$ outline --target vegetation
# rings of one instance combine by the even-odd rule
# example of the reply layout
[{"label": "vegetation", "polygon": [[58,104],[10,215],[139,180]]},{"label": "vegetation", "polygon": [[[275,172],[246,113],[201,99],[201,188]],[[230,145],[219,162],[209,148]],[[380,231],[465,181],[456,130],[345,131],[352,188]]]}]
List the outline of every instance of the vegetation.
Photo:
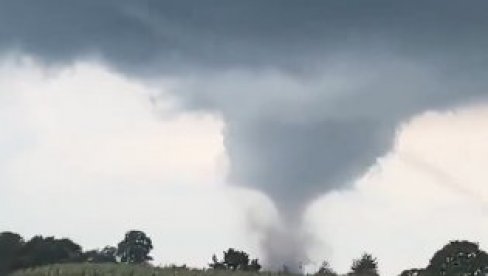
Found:
[{"label": "vegetation", "polygon": [[248,254],[243,251],[236,250],[232,248],[227,249],[229,250],[223,252],[223,261],[219,261],[214,254],[212,258],[212,262],[208,267],[219,270],[230,270],[237,271],[235,270],[256,272],[261,269],[261,265],[259,263],[258,259],[250,260]]},{"label": "vegetation", "polygon": [[153,249],[152,241],[145,233],[141,231],[137,231],[133,230],[126,233],[125,238],[118,245],[116,253],[121,259],[121,262],[128,263],[133,263],[140,264],[153,259],[149,256],[149,252]]},{"label": "vegetation", "polygon": [[488,275],[488,254],[484,251],[480,249],[477,243],[466,241],[452,241],[446,245],[434,254],[426,268],[420,269],[411,269],[403,271],[399,276],[435,276],[439,275],[446,276],[483,276]]},{"label": "vegetation", "polygon": [[71,261],[78,261],[82,259],[82,250],[80,246],[68,239],[56,239],[53,237],[48,237],[36,236],[27,242],[26,242],[17,234],[9,232],[0,233],[0,272],[5,273],[20,268],[32,267],[55,263],[59,263]]},{"label": "vegetation", "polygon": [[[67,276],[103,276],[107,275],[112,276],[201,276],[225,276],[231,274],[234,276],[247,276],[258,275],[257,272],[250,272],[232,271],[208,269],[207,270],[197,269],[192,269],[185,267],[171,266],[173,267],[155,267],[147,265],[125,264],[120,263],[116,264],[101,264],[85,263],[83,264],[59,264],[21,270],[11,274],[11,276]],[[279,275],[275,273],[267,273],[264,275]]]},{"label": "vegetation", "polygon": [[82,260],[92,263],[116,263],[117,248],[111,246],[107,246],[100,250],[97,249],[88,251],[83,254]]},{"label": "vegetation", "polygon": [[19,256],[24,243],[23,239],[20,235],[10,232],[5,232],[0,234],[0,275],[4,275],[16,268],[15,264]]},{"label": "vegetation", "polygon": [[[251,259],[248,253],[232,248],[224,251],[221,260],[214,254],[208,269],[192,269],[185,266],[155,267],[148,262],[153,258],[149,255],[153,247],[151,239],[143,231],[133,230],[127,232],[117,246],[106,246],[101,249],[83,251],[81,246],[67,238],[57,239],[53,237],[36,236],[26,241],[18,234],[10,232],[0,233],[0,275],[27,276],[81,276],[110,275],[150,276],[162,275],[181,276],[206,275],[211,276],[236,275],[280,275],[291,274],[284,263],[284,270],[280,272],[260,272],[261,266],[258,259]],[[480,249],[478,244],[468,241],[451,241],[435,253],[426,268],[414,268],[405,270],[398,276],[483,276],[488,275],[488,253]],[[342,276],[379,276],[377,259],[370,254],[364,253],[360,258],[353,260],[350,272]],[[325,260],[313,275],[330,276],[339,276]]]},{"label": "vegetation", "polygon": [[364,253],[360,259],[358,259],[354,260],[349,275],[360,276],[379,276],[377,264],[377,260],[371,254],[365,253]]},{"label": "vegetation", "polygon": [[52,237],[48,237],[36,236],[26,242],[20,235],[10,232],[6,232],[0,233],[0,275],[5,275],[10,272],[16,270],[55,264],[70,263],[116,263],[118,256],[122,262],[140,264],[152,258],[148,255],[152,247],[151,240],[142,231],[129,231],[123,240],[119,243],[118,248],[107,246],[100,250],[97,249],[83,252],[81,246],[67,238],[59,239]]},{"label": "vegetation", "polygon": [[338,274],[332,269],[327,261],[324,261],[318,270],[315,274],[315,275],[319,276],[338,276]]}]

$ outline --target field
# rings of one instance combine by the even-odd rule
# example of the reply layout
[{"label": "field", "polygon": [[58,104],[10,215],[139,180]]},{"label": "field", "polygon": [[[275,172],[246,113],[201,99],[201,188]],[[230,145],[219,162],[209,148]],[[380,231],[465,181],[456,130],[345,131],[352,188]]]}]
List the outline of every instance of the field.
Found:
[{"label": "field", "polygon": [[259,273],[241,272],[236,272],[217,270],[208,270],[192,269],[176,267],[156,267],[137,265],[115,264],[87,264],[66,264],[52,265],[22,270],[11,274],[11,276],[94,276],[103,276],[107,275],[112,276],[195,276],[199,275],[212,276],[219,276],[230,275],[234,276],[271,275],[280,275],[280,273],[263,272]]}]

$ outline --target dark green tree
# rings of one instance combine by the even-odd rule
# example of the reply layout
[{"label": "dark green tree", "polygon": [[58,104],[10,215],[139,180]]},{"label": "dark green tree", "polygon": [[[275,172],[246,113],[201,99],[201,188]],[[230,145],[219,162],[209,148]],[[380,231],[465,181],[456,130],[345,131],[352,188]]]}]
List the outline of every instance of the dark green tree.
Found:
[{"label": "dark green tree", "polygon": [[116,261],[117,248],[111,246],[107,246],[100,250],[92,250],[85,252],[83,257],[83,261],[95,263],[115,263]]},{"label": "dark green tree", "polygon": [[377,276],[379,275],[377,266],[378,266],[376,258],[374,258],[371,254],[365,253],[361,256],[361,258],[354,260],[349,275],[360,276]]},{"label": "dark green tree", "polygon": [[409,270],[405,270],[398,276],[428,276],[427,271],[426,273],[425,269],[407,269]]},{"label": "dark green tree", "polygon": [[16,263],[22,248],[24,244],[23,238],[18,234],[11,232],[2,232],[0,235],[0,275],[6,275],[8,272],[13,270],[17,265]]},{"label": "dark green tree", "polygon": [[252,271],[259,271],[261,268],[261,266],[258,259],[254,259],[250,260],[249,255],[243,251],[237,250],[233,248],[229,248],[228,250],[223,252],[223,260],[219,261],[215,254],[212,257],[212,263],[209,264],[210,267],[214,269],[226,269],[231,270]]},{"label": "dark green tree", "polygon": [[130,263],[143,263],[153,259],[149,254],[153,247],[151,239],[143,232],[137,230],[133,230],[126,233],[124,239],[118,244],[117,251],[117,256],[121,257],[121,262]]},{"label": "dark green tree", "polygon": [[233,270],[245,270],[247,267],[249,263],[249,255],[243,251],[236,250],[232,248],[231,248],[224,252],[224,264],[229,268]]},{"label": "dark green tree", "polygon": [[426,269],[426,274],[429,275],[458,276],[457,275],[469,276],[488,275],[488,254],[480,249],[477,243],[466,241],[452,241],[446,245],[434,254],[429,263]]},{"label": "dark green tree", "polygon": [[19,252],[18,261],[18,267],[30,267],[50,264],[68,262],[79,260],[82,255],[82,247],[68,239],[56,239],[53,237],[49,237],[35,236],[25,244]]}]

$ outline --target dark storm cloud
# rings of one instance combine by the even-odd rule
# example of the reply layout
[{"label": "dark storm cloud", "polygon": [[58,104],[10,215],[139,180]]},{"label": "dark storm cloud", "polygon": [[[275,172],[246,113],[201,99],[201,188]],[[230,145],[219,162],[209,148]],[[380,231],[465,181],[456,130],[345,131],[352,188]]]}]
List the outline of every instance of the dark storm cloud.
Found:
[{"label": "dark storm cloud", "polygon": [[139,1],[92,0],[67,2],[60,0],[32,1],[19,0],[2,0],[0,12],[0,31],[1,45],[18,47],[47,59],[65,59],[88,52],[98,52],[111,62],[131,68],[161,67],[172,68],[198,65],[206,68],[220,66],[268,66],[299,67],[318,66],[334,51],[346,51],[374,54],[378,51],[391,50],[407,55],[424,55],[436,59],[443,53],[455,54],[459,58],[483,53],[488,43],[483,33],[487,22],[486,13],[488,4],[482,1],[471,1],[467,4],[463,1],[405,1],[393,3],[389,1],[255,1],[157,1],[153,0]]},{"label": "dark storm cloud", "polygon": [[[179,85],[173,91],[180,98],[184,108],[202,109],[220,113],[226,122],[225,143],[231,162],[231,179],[236,183],[260,189],[273,199],[288,223],[297,223],[306,204],[320,194],[346,185],[390,148],[397,125],[407,118],[427,109],[450,107],[485,97],[488,62],[488,1],[313,1],[309,0],[297,1],[215,1],[155,1],[83,1],[47,0],[43,1],[3,0],[0,4],[0,47],[5,51],[18,51],[33,55],[49,64],[63,63],[93,55],[122,73],[143,78],[170,76],[178,80]],[[299,229],[292,230],[265,244],[271,261],[297,262],[303,258],[304,250],[295,250]],[[275,252],[297,252],[295,256],[276,257]]]}]

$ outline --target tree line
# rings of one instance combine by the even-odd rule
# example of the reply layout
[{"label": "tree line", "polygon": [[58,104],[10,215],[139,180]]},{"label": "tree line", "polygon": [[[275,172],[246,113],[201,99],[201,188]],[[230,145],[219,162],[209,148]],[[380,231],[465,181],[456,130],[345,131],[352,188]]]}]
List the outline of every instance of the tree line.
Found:
[{"label": "tree line", "polygon": [[[152,259],[150,253],[153,248],[152,239],[142,231],[132,230],[127,232],[121,241],[115,246],[106,246],[100,249],[83,251],[81,246],[67,238],[58,239],[54,237],[35,236],[27,241],[19,234],[11,232],[0,232],[0,275],[6,275],[15,270],[53,264],[68,263],[109,263],[148,264]],[[451,241],[435,253],[425,268],[413,268],[404,270],[399,276],[483,276],[488,275],[488,253],[479,248],[479,244],[468,241]],[[230,247],[228,250],[224,251],[220,260],[214,253],[209,264],[209,269],[236,271],[259,272],[262,267],[257,258],[250,258],[248,253]],[[364,253],[361,257],[353,261],[347,276],[379,276],[377,259],[370,254]],[[314,275],[331,276],[339,276],[325,260]],[[288,269],[284,265],[282,273],[286,273]]]},{"label": "tree line", "polygon": [[80,245],[67,238],[57,239],[54,237],[35,236],[26,242],[19,234],[11,232],[4,232],[0,233],[0,275],[5,275],[10,272],[15,270],[53,264],[66,263],[81,263],[85,262],[98,263],[117,263],[115,262],[142,264],[153,259],[149,254],[153,247],[151,240],[143,231],[133,230],[127,232],[122,240],[118,243],[117,247],[111,246],[106,246],[101,249],[83,251]]}]

